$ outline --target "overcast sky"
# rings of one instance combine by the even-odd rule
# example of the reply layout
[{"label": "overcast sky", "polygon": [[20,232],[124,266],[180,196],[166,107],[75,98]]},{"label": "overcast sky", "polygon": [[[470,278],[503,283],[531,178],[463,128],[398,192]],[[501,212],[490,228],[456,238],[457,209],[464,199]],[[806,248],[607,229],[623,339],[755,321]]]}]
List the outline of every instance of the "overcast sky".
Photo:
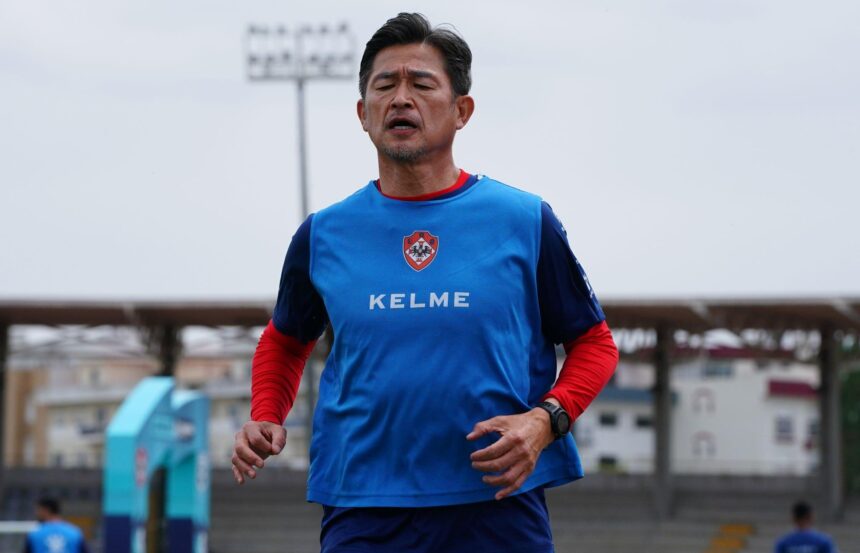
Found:
[{"label": "overcast sky", "polygon": [[[454,23],[472,47],[476,114],[455,142],[455,161],[464,168],[539,194],[551,204],[567,228],[573,246],[600,297],[786,295],[860,294],[860,3],[852,0],[813,3],[793,0],[569,1],[298,2],[126,1],[57,2],[6,0],[0,3],[0,298],[169,298],[258,299],[274,297],[284,253],[299,220],[295,90],[288,84],[250,84],[245,78],[242,40],[248,24],[349,22],[360,47],[385,20],[401,10],[422,11],[435,23]],[[377,176],[375,153],[355,117],[356,84],[344,81],[308,85],[309,163],[312,211],[337,201]]]}]

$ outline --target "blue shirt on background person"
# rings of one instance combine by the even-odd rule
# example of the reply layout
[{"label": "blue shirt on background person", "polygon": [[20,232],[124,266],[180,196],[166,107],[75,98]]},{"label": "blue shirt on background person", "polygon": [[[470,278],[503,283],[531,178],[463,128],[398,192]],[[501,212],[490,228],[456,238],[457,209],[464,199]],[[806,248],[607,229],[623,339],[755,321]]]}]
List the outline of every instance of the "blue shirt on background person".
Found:
[{"label": "blue shirt on background person", "polygon": [[812,528],[812,508],[808,503],[801,501],[794,504],[792,508],[792,516],[796,529],[779,539],[775,544],[774,553],[838,553],[837,548],[829,536]]},{"label": "blue shirt on background person", "polygon": [[830,537],[823,533],[813,530],[797,530],[786,535],[779,540],[775,548],[775,553],[836,553],[837,550]]},{"label": "blue shirt on background person", "polygon": [[37,501],[36,512],[36,517],[39,522],[39,526],[28,534],[25,544],[24,553],[89,553],[82,531],[76,526],[60,518],[60,509],[58,501],[51,498],[44,498]]}]

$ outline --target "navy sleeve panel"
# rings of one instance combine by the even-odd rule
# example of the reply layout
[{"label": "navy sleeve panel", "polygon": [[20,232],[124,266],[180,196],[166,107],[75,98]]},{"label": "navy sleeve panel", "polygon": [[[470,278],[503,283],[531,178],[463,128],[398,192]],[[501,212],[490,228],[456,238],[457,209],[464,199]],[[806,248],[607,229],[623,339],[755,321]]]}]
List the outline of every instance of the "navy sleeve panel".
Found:
[{"label": "navy sleeve panel", "polygon": [[313,215],[311,215],[302,224],[293,237],[287,252],[283,267],[277,299],[273,314],[273,324],[282,333],[293,337],[304,343],[318,339],[326,327],[328,319],[323,300],[312,284],[310,276],[310,255],[311,251],[310,234]]},{"label": "navy sleeve panel", "polygon": [[586,275],[570,248],[565,229],[546,202],[542,202],[541,223],[541,240],[537,272],[537,282],[542,328],[544,335],[555,344],[564,343],[576,339],[596,324],[602,322],[605,317]]}]

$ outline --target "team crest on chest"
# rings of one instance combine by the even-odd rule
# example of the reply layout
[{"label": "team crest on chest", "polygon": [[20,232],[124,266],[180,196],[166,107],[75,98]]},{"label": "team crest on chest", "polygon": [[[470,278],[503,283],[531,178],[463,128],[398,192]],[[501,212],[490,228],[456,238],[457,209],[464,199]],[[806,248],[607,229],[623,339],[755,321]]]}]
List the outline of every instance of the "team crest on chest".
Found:
[{"label": "team crest on chest", "polygon": [[403,238],[403,251],[404,257],[408,265],[416,271],[420,271],[425,268],[435,259],[439,246],[439,238],[426,231],[414,231],[412,234]]}]

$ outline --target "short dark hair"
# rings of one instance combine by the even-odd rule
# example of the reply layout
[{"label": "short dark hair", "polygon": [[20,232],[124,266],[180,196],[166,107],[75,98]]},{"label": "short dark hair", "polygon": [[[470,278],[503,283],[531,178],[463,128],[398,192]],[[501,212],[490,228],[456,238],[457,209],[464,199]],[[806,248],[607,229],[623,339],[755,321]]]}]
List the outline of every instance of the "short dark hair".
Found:
[{"label": "short dark hair", "polygon": [[59,501],[54,498],[50,497],[41,497],[37,502],[37,506],[41,507],[45,509],[54,515],[60,514],[60,506]]},{"label": "short dark hair", "polygon": [[445,59],[446,71],[452,86],[455,96],[467,95],[471,86],[471,71],[472,53],[467,43],[455,30],[447,28],[432,27],[426,17],[421,14],[401,12],[395,17],[388,20],[382,27],[378,29],[367,43],[359,66],[359,92],[364,99],[367,89],[368,81],[376,55],[386,47],[418,43],[428,44],[438,49]]},{"label": "short dark hair", "polygon": [[792,510],[792,516],[795,521],[799,521],[807,519],[811,516],[812,512],[812,508],[810,504],[804,501],[799,501],[793,505]]}]

